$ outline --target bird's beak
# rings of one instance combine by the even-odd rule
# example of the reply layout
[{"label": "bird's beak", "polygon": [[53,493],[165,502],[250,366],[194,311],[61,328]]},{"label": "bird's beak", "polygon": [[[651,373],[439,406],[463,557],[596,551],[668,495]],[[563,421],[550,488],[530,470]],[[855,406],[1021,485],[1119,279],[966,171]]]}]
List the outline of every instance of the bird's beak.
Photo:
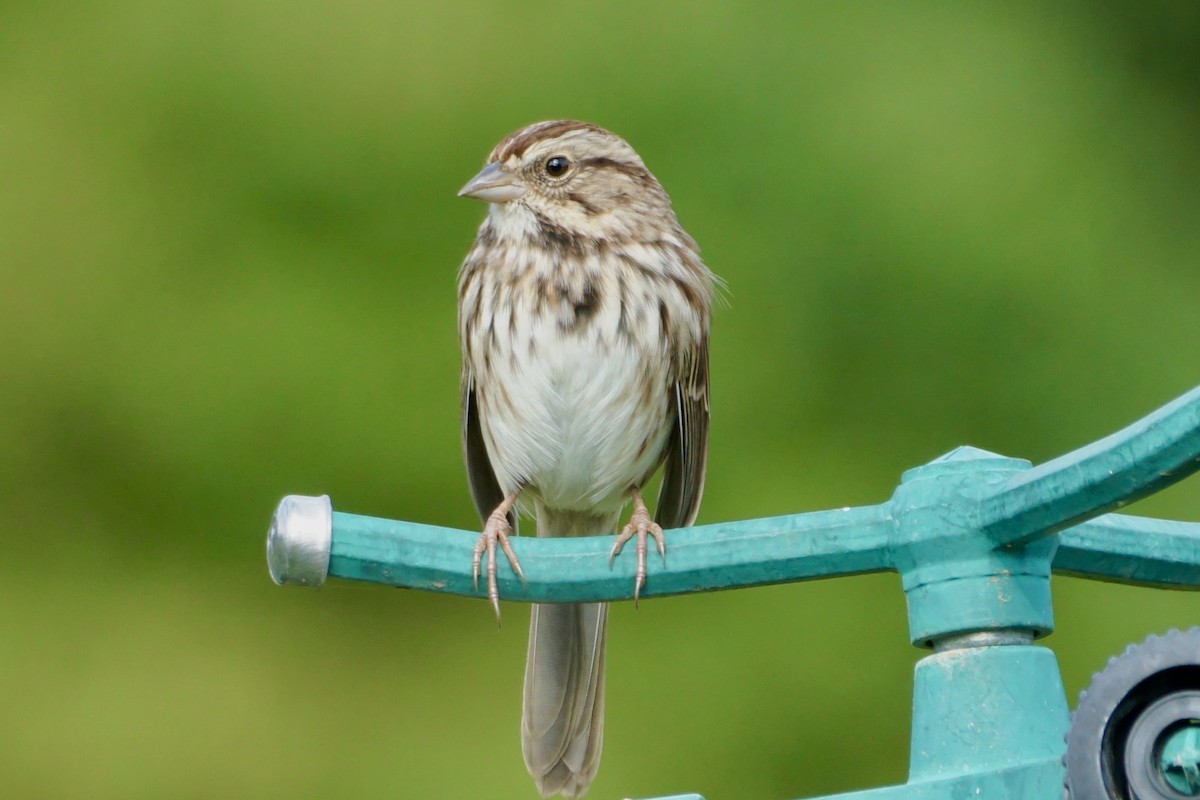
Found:
[{"label": "bird's beak", "polygon": [[491,203],[500,203],[512,201],[521,198],[525,193],[525,189],[516,182],[516,176],[506,170],[498,162],[488,165],[469,181],[457,194],[461,197],[468,197]]}]

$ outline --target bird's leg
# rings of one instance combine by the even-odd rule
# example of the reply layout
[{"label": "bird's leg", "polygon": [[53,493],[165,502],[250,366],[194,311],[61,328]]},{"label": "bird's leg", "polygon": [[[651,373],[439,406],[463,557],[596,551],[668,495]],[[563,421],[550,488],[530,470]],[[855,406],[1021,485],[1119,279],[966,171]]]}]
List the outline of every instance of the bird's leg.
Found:
[{"label": "bird's leg", "polygon": [[519,496],[517,492],[505,497],[487,519],[483,531],[476,543],[473,552],[472,566],[474,585],[477,591],[483,553],[487,554],[486,572],[488,589],[487,594],[495,612],[498,624],[500,619],[499,594],[497,584],[497,563],[496,552],[497,542],[508,560],[514,572],[525,582],[525,578],[517,558],[509,542],[508,535],[512,529],[506,517]]},{"label": "bird's leg", "polygon": [[625,543],[636,536],[636,550],[637,562],[635,576],[635,588],[634,597],[636,606],[639,598],[640,588],[645,584],[646,576],[647,537],[651,536],[655,539],[659,553],[665,564],[665,546],[662,528],[651,517],[638,489],[631,490],[633,511],[629,522],[618,536],[610,552],[610,568],[615,558],[621,551]]}]

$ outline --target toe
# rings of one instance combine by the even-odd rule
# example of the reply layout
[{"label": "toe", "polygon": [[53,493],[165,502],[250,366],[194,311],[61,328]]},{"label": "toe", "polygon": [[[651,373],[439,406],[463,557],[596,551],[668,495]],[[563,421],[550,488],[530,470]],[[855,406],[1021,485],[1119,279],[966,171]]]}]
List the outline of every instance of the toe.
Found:
[{"label": "toe", "polygon": [[631,526],[627,525],[617,537],[610,551],[609,560],[609,566],[612,567],[616,556],[620,554],[625,543],[634,536],[634,532]]},{"label": "toe", "polygon": [[512,547],[507,535],[502,533],[497,536],[501,547],[511,567],[521,580],[523,584],[526,582],[520,563]]},{"label": "toe", "polygon": [[665,560],[665,539],[661,527],[656,525],[650,529],[649,532],[653,537],[655,539],[659,555]]},{"label": "toe", "polygon": [[475,590],[478,591],[478,586],[482,563],[482,556],[486,548],[486,536],[481,536],[477,542],[473,550],[472,563],[473,585]]}]

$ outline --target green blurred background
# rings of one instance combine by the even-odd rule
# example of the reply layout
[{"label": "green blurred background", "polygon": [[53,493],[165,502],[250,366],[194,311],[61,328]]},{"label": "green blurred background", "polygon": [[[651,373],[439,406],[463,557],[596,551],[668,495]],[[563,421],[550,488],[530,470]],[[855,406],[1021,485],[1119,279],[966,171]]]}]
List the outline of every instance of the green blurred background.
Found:
[{"label": "green blurred background", "polygon": [[[334,582],[319,592],[276,588],[267,577],[262,542],[271,510],[284,493],[329,493],[340,510],[469,528],[477,526],[459,460],[454,275],[485,209],[454,196],[498,138],[535,119],[579,116],[628,137],[672,194],[680,217],[731,290],[713,325],[713,447],[703,523],[883,501],[904,471],[963,443],[1041,461],[1104,435],[1196,385],[1200,226],[1200,7],[1193,3],[739,3],[637,4],[330,2],[9,2],[0,6],[0,480],[5,551],[0,559],[0,775],[10,798],[533,798],[517,740],[527,607],[509,604],[499,633],[485,603]],[[711,800],[810,796],[904,780],[912,663],[898,579],[879,576],[647,602],[612,611],[605,758],[592,798],[701,792]],[[1197,596],[1089,583],[1056,578],[1057,650],[1072,699],[1109,655],[1152,632],[1200,622]],[[1138,513],[1200,520],[1200,495],[1193,481],[1138,505]]]}]

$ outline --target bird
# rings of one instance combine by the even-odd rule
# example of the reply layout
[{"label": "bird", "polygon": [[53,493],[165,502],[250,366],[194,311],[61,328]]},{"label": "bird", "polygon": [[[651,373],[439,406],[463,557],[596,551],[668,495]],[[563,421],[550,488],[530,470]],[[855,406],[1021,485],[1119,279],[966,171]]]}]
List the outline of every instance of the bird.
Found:
[{"label": "bird", "polygon": [[[690,526],[697,516],[704,487],[709,429],[709,328],[718,280],[703,263],[696,241],[680,226],[667,193],[627,141],[597,125],[576,120],[550,120],[523,127],[501,140],[458,195],[487,203],[487,214],[459,271],[457,289],[463,448],[470,491],[484,525],[471,556],[476,585],[482,569],[498,621],[497,548],[522,580],[525,575],[508,539],[516,533],[518,513],[535,517],[538,537],[613,535],[625,505],[632,503],[631,516],[610,548],[609,565],[630,539],[636,543],[635,603],[646,581],[648,539],[665,559],[664,529]],[[607,603],[551,603],[533,605],[525,673],[521,730],[523,760],[542,796],[581,797],[596,775],[602,751]],[[663,475],[653,518],[641,493],[661,465]]]}]

